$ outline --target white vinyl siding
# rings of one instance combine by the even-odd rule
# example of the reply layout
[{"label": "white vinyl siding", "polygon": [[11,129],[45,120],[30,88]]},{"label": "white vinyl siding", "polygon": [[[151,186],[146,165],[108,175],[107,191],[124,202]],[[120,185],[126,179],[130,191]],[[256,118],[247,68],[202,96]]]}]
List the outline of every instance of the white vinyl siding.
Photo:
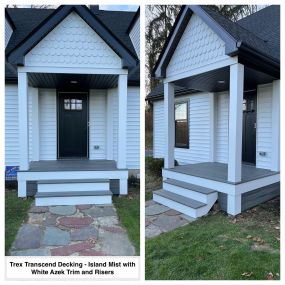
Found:
[{"label": "white vinyl siding", "polygon": [[140,18],[138,18],[132,28],[129,35],[136,52],[138,57],[140,58]]},{"label": "white vinyl siding", "polygon": [[17,85],[6,85],[5,88],[5,166],[19,166],[19,144],[18,123],[18,89]]},{"label": "white vinyl siding", "polygon": [[216,116],[215,121],[216,126],[215,129],[215,161],[217,162],[224,163],[228,163],[228,125],[229,119],[228,121],[229,115],[229,93],[227,92],[222,92],[220,93],[215,93],[215,100],[216,104],[215,115]]},{"label": "white vinyl siding", "polygon": [[[174,101],[177,102],[183,102],[188,101],[189,111],[188,115],[189,119],[189,149],[181,148],[175,148],[175,158],[179,164],[186,164],[204,162],[209,161],[210,153],[210,104],[209,93],[201,93],[180,97]],[[154,128],[154,157],[158,158],[164,156],[164,122],[163,101],[154,102],[153,110]]]},{"label": "white vinyl siding", "polygon": [[13,32],[13,30],[8,21],[5,19],[5,47],[6,47],[8,43]]},{"label": "white vinyl siding", "polygon": [[39,122],[40,120],[39,129],[39,146],[40,160],[57,160],[57,125],[56,90],[50,89],[39,89]]},{"label": "white vinyl siding", "polygon": [[156,158],[163,158],[164,156],[165,151],[164,149],[165,145],[164,130],[164,105],[162,100],[158,101],[153,102],[153,157]]},{"label": "white vinyl siding", "polygon": [[[272,145],[272,84],[266,84],[268,85],[259,86],[257,90],[257,131],[256,135],[257,139],[256,156],[256,167],[258,168],[271,169]],[[262,156],[258,153],[265,152],[265,156]]]},{"label": "white vinyl siding", "polygon": [[140,169],[140,89],[137,87],[129,87],[128,90],[127,123],[127,168],[132,169]]},{"label": "white vinyl siding", "polygon": [[25,66],[73,67],[77,67],[104,68],[121,68],[121,59],[111,48],[80,16],[74,12],[69,15],[37,44],[25,57]]},{"label": "white vinyl siding", "polygon": [[[89,159],[106,159],[106,115],[105,117],[106,111],[106,90],[90,90],[89,101]],[[99,148],[95,150],[95,146],[98,146]]]}]

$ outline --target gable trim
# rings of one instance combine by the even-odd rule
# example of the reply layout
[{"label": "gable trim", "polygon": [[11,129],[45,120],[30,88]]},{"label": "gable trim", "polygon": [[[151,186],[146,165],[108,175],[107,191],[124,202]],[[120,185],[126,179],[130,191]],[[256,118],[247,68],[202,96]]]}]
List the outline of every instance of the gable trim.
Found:
[{"label": "gable trim", "polygon": [[155,67],[153,71],[153,76],[157,78],[166,78],[166,69],[184,32],[186,27],[189,22],[192,15],[194,13],[204,21],[225,43],[225,54],[231,56],[237,55],[238,50],[238,42],[229,34],[211,17],[198,5],[186,5],[188,6],[183,6],[178,16],[167,40],[157,62]]},{"label": "gable trim", "polygon": [[72,12],[76,12],[110,47],[122,60],[122,68],[128,68],[132,66],[136,66],[138,62],[136,58],[111,32],[96,16],[92,14],[86,6],[78,5],[62,5],[53,13],[40,25],[34,30],[7,55],[9,62],[22,66],[24,65],[24,61],[25,55],[43,39],[50,32],[63,20]]}]

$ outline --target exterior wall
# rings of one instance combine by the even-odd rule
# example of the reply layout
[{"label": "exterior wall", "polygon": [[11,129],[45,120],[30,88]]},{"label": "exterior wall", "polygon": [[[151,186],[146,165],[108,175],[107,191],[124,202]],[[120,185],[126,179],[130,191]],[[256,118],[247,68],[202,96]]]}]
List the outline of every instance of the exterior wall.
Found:
[{"label": "exterior wall", "polygon": [[193,14],[182,36],[170,61],[166,72],[168,77],[175,75],[206,65],[228,58],[225,54],[225,44],[210,27],[203,22],[197,15]]},{"label": "exterior wall", "polygon": [[[256,136],[257,140],[256,153],[256,167],[261,168],[267,169],[271,169],[272,147],[272,84],[262,85],[258,86],[257,93],[257,125]],[[262,156],[258,153],[265,152],[265,156]]]},{"label": "exterior wall", "polygon": [[6,47],[8,43],[13,32],[13,30],[8,21],[5,19],[5,47]]},{"label": "exterior wall", "polygon": [[[89,159],[106,159],[106,118],[105,114],[106,106],[106,90],[90,90],[89,97]],[[99,147],[98,149],[95,149],[95,145]]]},{"label": "exterior wall", "polygon": [[56,96],[56,90],[52,89],[40,89],[39,92],[39,160],[57,160],[57,119]]},{"label": "exterior wall", "polygon": [[127,167],[130,169],[140,169],[140,87],[129,87],[128,90],[127,121]]},{"label": "exterior wall", "polygon": [[[210,93],[201,93],[180,97],[175,99],[175,102],[181,102],[189,101],[188,105],[189,111],[188,115],[189,119],[189,149],[175,148],[175,152],[174,156],[179,164],[186,164],[204,162],[210,161],[210,128],[211,124],[210,119]],[[155,102],[153,108],[154,112],[154,158],[164,157],[164,132],[162,127],[164,119],[163,106],[163,100]]]},{"label": "exterior wall", "polygon": [[121,68],[121,59],[103,40],[83,19],[74,12],[69,15],[29,52],[25,58],[25,66],[70,67],[94,67],[95,64],[97,68]]},{"label": "exterior wall", "polygon": [[227,92],[220,92],[222,93],[217,93],[213,96],[215,96],[215,107],[216,105],[215,112],[215,135],[214,133],[215,139],[215,152],[214,150],[215,157],[215,161],[218,162],[223,163],[227,163],[228,161],[228,130],[229,118],[228,120],[229,114],[229,93]]},{"label": "exterior wall", "polygon": [[132,30],[131,30],[129,35],[130,37],[136,52],[138,57],[140,58],[140,18],[138,18],[133,26]]},{"label": "exterior wall", "polygon": [[5,88],[5,166],[19,166],[19,146],[18,125],[18,99],[17,92],[18,94],[18,89],[17,85],[6,85]]},{"label": "exterior wall", "polygon": [[[128,94],[127,113],[128,111],[127,120],[127,169],[140,169],[140,106],[140,91],[139,87],[128,87]],[[117,88],[109,89],[109,93],[112,98],[113,104],[112,108],[113,112],[113,154],[114,160],[117,160],[118,154],[118,101],[118,97]]]}]

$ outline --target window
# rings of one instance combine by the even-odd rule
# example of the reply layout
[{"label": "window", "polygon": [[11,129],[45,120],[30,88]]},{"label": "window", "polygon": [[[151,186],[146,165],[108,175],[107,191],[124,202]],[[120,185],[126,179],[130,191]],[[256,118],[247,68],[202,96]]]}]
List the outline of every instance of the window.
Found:
[{"label": "window", "polygon": [[180,103],[176,103],[175,106],[175,147],[182,148],[189,148],[189,135],[188,114],[188,104],[187,102],[184,102]]},{"label": "window", "polygon": [[67,110],[82,110],[82,100],[76,99],[64,99],[64,109]]}]

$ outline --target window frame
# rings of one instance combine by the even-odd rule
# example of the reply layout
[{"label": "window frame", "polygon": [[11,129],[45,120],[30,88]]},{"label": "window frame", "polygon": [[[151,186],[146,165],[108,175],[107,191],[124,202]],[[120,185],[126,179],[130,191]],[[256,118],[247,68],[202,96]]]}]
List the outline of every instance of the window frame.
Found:
[{"label": "window frame", "polygon": [[[177,148],[188,149],[190,148],[190,144],[189,142],[190,138],[189,123],[189,102],[188,100],[186,101],[178,101],[174,103],[174,147]],[[185,119],[187,123],[187,144],[185,145],[177,145],[176,138],[176,125],[175,106],[179,104],[179,105],[184,104],[186,104],[186,119]]]}]

